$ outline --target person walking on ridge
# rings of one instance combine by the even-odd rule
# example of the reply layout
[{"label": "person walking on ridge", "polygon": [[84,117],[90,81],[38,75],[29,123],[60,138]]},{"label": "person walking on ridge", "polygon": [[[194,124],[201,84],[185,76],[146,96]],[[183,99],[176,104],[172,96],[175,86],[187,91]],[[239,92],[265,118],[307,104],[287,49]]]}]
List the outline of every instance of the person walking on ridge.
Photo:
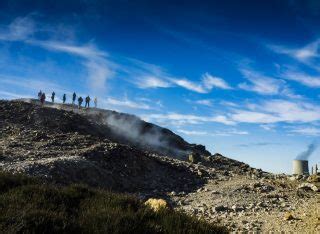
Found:
[{"label": "person walking on ridge", "polygon": [[94,104],[96,109],[97,107],[98,101],[96,96],[94,99]]},{"label": "person walking on ridge", "polygon": [[64,93],[63,97],[62,101],[63,99],[63,104],[65,104],[66,100],[66,93],[65,95]]},{"label": "person walking on ridge", "polygon": [[42,93],[40,99],[41,105],[43,106],[46,98],[45,93]]},{"label": "person walking on ridge", "polygon": [[52,92],[52,96],[51,97],[52,103],[54,103],[55,96],[55,92]]},{"label": "person walking on ridge", "polygon": [[80,109],[82,105],[83,99],[81,96],[78,98],[78,108]]},{"label": "person walking on ridge", "polygon": [[74,104],[76,100],[76,96],[77,96],[75,92],[73,94],[72,100],[72,104]]},{"label": "person walking on ridge", "polygon": [[85,99],[85,107],[88,108],[90,107],[90,102],[91,98],[90,100],[89,94]]},{"label": "person walking on ridge", "polygon": [[38,99],[40,100],[42,95],[42,91],[40,90],[38,94]]}]

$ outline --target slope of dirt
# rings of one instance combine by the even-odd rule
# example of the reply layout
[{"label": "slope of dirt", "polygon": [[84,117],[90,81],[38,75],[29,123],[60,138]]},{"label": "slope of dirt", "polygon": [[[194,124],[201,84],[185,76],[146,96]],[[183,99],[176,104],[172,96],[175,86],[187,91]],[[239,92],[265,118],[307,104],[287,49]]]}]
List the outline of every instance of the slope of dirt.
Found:
[{"label": "slope of dirt", "polygon": [[23,102],[11,101],[0,101],[0,168],[5,171],[25,173],[29,175],[38,176],[59,183],[81,183],[120,191],[133,192],[163,192],[175,189],[182,190],[194,190],[206,180],[197,175],[196,170],[192,171],[185,164],[171,162],[169,158],[165,161],[162,157],[111,141],[105,135],[109,127],[97,125],[81,115],[71,112],[50,108]]},{"label": "slope of dirt", "polygon": [[[70,104],[54,104],[50,102],[46,102],[45,106],[74,112],[86,117],[88,119],[101,126],[106,137],[114,142],[116,142],[144,150],[161,154],[166,154],[179,159],[185,160],[190,152],[196,152],[202,155],[210,156],[211,154],[205,148],[203,145],[191,144],[187,142],[181,137],[177,135],[168,129],[144,121],[137,117],[136,116],[109,110],[94,108],[86,108],[78,109],[77,106]],[[23,101],[38,105],[40,101],[32,99],[25,100],[21,99]]]}]

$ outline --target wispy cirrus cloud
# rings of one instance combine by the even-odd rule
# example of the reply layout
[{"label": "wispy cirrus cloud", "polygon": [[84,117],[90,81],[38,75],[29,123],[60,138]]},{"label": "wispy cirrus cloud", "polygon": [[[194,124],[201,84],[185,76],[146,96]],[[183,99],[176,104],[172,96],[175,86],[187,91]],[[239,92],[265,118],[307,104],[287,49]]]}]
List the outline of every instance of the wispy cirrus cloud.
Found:
[{"label": "wispy cirrus cloud", "polygon": [[309,62],[312,59],[319,58],[319,52],[318,52],[320,44],[320,40],[318,39],[313,42],[299,48],[289,48],[284,46],[274,45],[268,45],[268,48],[275,52],[275,53],[287,55],[288,56],[305,63]]},{"label": "wispy cirrus cloud", "polygon": [[207,107],[212,107],[213,105],[213,101],[210,99],[200,99],[202,100],[197,100],[193,102],[200,105],[209,106]]},{"label": "wispy cirrus cloud", "polygon": [[255,147],[263,147],[268,146],[268,147],[272,145],[274,146],[275,145],[283,145],[282,143],[268,142],[260,142],[256,143],[252,143],[244,144],[239,144],[235,146],[244,148]]},{"label": "wispy cirrus cloud", "polygon": [[142,117],[143,119],[147,121],[151,121],[161,123],[168,122],[168,121],[176,125],[195,124],[199,124],[208,122],[217,123],[221,123],[227,125],[233,125],[236,123],[222,115],[210,116],[202,116],[187,114],[171,113],[167,113],[169,114],[151,114],[143,116]]},{"label": "wispy cirrus cloud", "polygon": [[221,131],[214,131],[210,132],[206,131],[201,131],[189,130],[179,129],[176,131],[185,135],[192,136],[224,136],[241,135],[247,135],[250,133],[246,131],[241,131],[236,129],[232,129]]},{"label": "wispy cirrus cloud", "polygon": [[165,80],[152,75],[145,75],[147,76],[140,77],[135,81],[136,85],[140,88],[144,89],[153,88],[167,88],[172,87],[172,84],[169,82]]},{"label": "wispy cirrus cloud", "polygon": [[119,99],[113,98],[109,97],[109,98],[102,100],[103,104],[104,104],[108,106],[113,106],[124,107],[132,109],[137,109],[148,110],[153,109],[151,106],[143,102],[137,102],[127,99],[129,98]]},{"label": "wispy cirrus cloud", "polygon": [[[47,91],[50,91],[55,90],[62,93],[63,93],[67,91],[62,87],[54,82],[51,81],[46,79],[40,80],[39,80],[35,78],[26,77],[22,79],[21,77],[13,76],[8,76],[0,75],[0,84],[4,86],[12,88],[13,87],[18,87],[28,91],[34,92],[36,90],[43,90],[45,86]],[[35,93],[32,94],[35,95]]]},{"label": "wispy cirrus cloud", "polygon": [[281,89],[284,84],[284,81],[272,78],[261,74],[255,71],[247,69],[242,69],[241,72],[243,75],[250,83],[241,83],[239,84],[239,88],[249,91],[255,92],[260,94],[269,95],[276,95],[280,93]]},{"label": "wispy cirrus cloud", "polygon": [[206,136],[210,134],[206,131],[200,131],[190,130],[178,129],[177,132],[190,136]]},{"label": "wispy cirrus cloud", "polygon": [[211,74],[207,73],[205,73],[202,77],[203,86],[210,90],[213,88],[228,89],[232,89],[232,88],[226,81],[219,77],[212,76]]},{"label": "wispy cirrus cloud", "polygon": [[320,106],[313,104],[305,102],[299,101],[291,101],[279,99],[273,99],[271,100],[267,100],[263,102],[255,104],[250,104],[247,109],[235,109],[228,117],[232,120],[239,123],[253,123],[264,124],[284,122],[289,123],[308,123],[318,121],[320,120]]},{"label": "wispy cirrus cloud", "polygon": [[306,127],[297,127],[289,131],[291,133],[300,135],[311,136],[319,136],[320,134],[320,128],[312,127],[308,127],[308,126]]},{"label": "wispy cirrus cloud", "polygon": [[274,131],[276,127],[276,125],[274,124],[261,124],[260,127],[265,130],[268,131]]},{"label": "wispy cirrus cloud", "polygon": [[35,33],[36,29],[35,24],[31,17],[30,16],[26,16],[24,17],[18,17],[11,22],[10,24],[5,26],[0,29],[0,40],[9,41],[23,41],[28,39]]},{"label": "wispy cirrus cloud", "polygon": [[320,76],[317,76],[309,75],[305,73],[300,71],[295,71],[291,70],[283,73],[282,76],[285,79],[295,81],[305,86],[312,88],[319,88],[320,86]]},{"label": "wispy cirrus cloud", "polygon": [[249,82],[240,83],[238,86],[239,88],[244,90],[254,92],[263,95],[276,95],[285,96],[293,98],[301,98],[301,96],[294,93],[294,91],[290,89],[284,80],[275,78],[261,74],[261,73],[251,69],[242,69],[240,70],[243,75]]},{"label": "wispy cirrus cloud", "polygon": [[202,93],[209,93],[212,89],[216,88],[221,89],[232,89],[230,85],[224,80],[222,78],[213,76],[208,73],[206,73],[202,75],[201,81],[197,83],[184,78],[171,78],[170,81],[175,84],[182,87],[195,92]]},{"label": "wispy cirrus cloud", "polygon": [[209,93],[213,88],[224,89],[232,89],[222,78],[214,77],[207,73],[202,76],[202,80],[199,82],[195,82],[185,78],[174,77],[163,72],[159,74],[145,74],[137,78],[134,82],[137,86],[137,87],[145,89],[146,88],[162,88],[177,87],[181,87],[188,90],[199,93]]},{"label": "wispy cirrus cloud", "polygon": [[[7,26],[2,27],[0,31],[0,41],[17,41],[25,43],[29,45],[43,48],[52,51],[70,54],[71,55],[77,56],[82,59],[83,59],[83,63],[86,68],[88,73],[87,75],[89,82],[89,87],[97,91],[104,88],[106,81],[114,76],[115,72],[114,70],[115,66],[112,62],[108,60],[107,53],[103,51],[98,49],[95,45],[91,43],[82,45],[79,45],[74,42],[70,42],[51,40],[52,39],[43,40],[35,38],[35,34],[40,32],[40,28],[31,16],[24,17],[19,17],[15,19]],[[55,30],[46,30],[52,33]],[[55,35],[50,35],[53,37]]]},{"label": "wispy cirrus cloud", "polygon": [[152,114],[141,117],[147,121],[153,121],[159,123],[167,123],[169,122],[173,125],[180,125],[210,123],[220,123],[226,125],[233,125],[245,123],[254,124],[259,124],[267,130],[274,129],[276,123],[286,123],[290,124],[305,123],[311,123],[320,121],[320,106],[303,101],[292,101],[281,99],[271,99],[253,103],[248,103],[243,106],[239,105],[224,113],[224,115],[209,116],[205,116],[186,114],[173,113],[163,114]]},{"label": "wispy cirrus cloud", "polygon": [[12,99],[27,98],[32,98],[32,95],[29,95],[31,96],[25,94],[15,93],[11,92],[3,91],[0,90],[0,96],[2,100],[2,98],[5,99]]},{"label": "wispy cirrus cloud", "polygon": [[233,89],[226,81],[219,77],[213,76],[208,73],[204,73],[199,83],[183,77],[177,77],[167,73],[163,68],[134,59],[126,58],[126,63],[115,62],[115,59],[106,52],[100,49],[92,43],[83,44],[79,44],[71,40],[64,41],[49,38],[58,38],[55,34],[55,30],[51,30],[50,26],[46,25],[46,32],[49,39],[38,39],[35,35],[43,30],[31,15],[17,18],[8,25],[1,28],[0,33],[0,41],[18,41],[23,42],[29,45],[43,48],[47,50],[59,53],[64,53],[79,57],[87,71],[87,75],[89,87],[97,91],[104,88],[107,80],[116,76],[119,72],[127,74],[133,78],[137,87],[145,89],[152,88],[161,88],[180,87],[198,93],[209,93],[213,88],[224,89]]},{"label": "wispy cirrus cloud", "polygon": [[129,75],[134,78],[132,82],[139,88],[145,89],[154,88],[165,88],[180,87],[194,92],[201,93],[205,94],[211,92],[211,90],[215,88],[220,89],[232,89],[232,87],[223,79],[219,77],[215,77],[208,73],[204,73],[201,77],[200,81],[196,82],[184,77],[178,77],[170,74],[161,67],[153,64],[149,64],[135,59],[129,59],[130,64],[125,65],[127,66],[123,71]]},{"label": "wispy cirrus cloud", "polygon": [[103,51],[98,49],[95,45],[91,44],[81,45],[72,44],[59,41],[49,41],[29,40],[27,42],[33,45],[42,47],[49,50],[59,52],[65,53],[77,56],[84,59],[83,64],[87,68],[88,74],[87,74],[89,82],[89,86],[93,89],[97,91],[101,90],[102,92],[107,80],[113,78],[116,72],[116,65],[107,58],[108,54]]}]

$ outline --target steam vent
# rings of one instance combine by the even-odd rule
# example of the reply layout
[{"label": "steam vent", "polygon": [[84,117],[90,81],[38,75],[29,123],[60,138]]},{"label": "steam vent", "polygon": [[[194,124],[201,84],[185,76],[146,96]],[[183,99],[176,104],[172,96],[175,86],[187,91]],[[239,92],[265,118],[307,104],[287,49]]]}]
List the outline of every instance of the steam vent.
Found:
[{"label": "steam vent", "polygon": [[293,160],[293,175],[300,175],[309,174],[308,165],[308,161],[306,160]]}]

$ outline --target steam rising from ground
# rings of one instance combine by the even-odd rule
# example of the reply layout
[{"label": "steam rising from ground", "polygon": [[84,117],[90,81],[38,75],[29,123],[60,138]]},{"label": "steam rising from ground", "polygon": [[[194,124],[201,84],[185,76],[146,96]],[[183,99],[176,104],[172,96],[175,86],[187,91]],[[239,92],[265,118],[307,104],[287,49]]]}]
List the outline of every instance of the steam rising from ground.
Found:
[{"label": "steam rising from ground", "polygon": [[307,160],[312,154],[316,149],[318,147],[318,143],[314,142],[310,144],[309,144],[307,149],[308,150],[304,151],[297,156],[296,159],[301,160]]},{"label": "steam rising from ground", "polygon": [[125,136],[129,140],[133,141],[143,146],[151,146],[158,149],[168,150],[173,151],[178,155],[184,154],[188,153],[173,147],[169,145],[168,138],[167,134],[161,131],[161,129],[151,125],[147,125],[146,123],[135,117],[122,116],[118,114],[109,114],[104,117],[103,123],[109,126],[113,131],[120,135]]}]

